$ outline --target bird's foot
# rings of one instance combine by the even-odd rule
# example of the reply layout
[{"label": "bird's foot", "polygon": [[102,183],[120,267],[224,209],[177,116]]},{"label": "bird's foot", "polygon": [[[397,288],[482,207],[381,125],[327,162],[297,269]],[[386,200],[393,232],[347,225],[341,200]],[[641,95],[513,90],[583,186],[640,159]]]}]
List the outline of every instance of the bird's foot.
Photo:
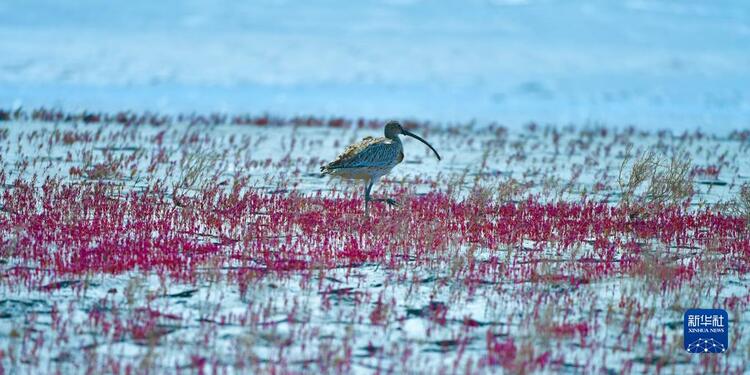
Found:
[{"label": "bird's foot", "polygon": [[389,198],[380,198],[378,199],[374,199],[373,201],[383,202],[387,204],[392,207],[396,207],[400,206],[400,203],[393,199]]}]

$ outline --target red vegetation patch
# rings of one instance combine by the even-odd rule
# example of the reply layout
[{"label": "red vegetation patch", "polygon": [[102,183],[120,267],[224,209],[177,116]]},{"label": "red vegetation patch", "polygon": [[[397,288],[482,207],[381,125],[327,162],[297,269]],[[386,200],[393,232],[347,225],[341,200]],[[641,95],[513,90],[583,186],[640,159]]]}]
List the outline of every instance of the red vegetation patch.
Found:
[{"label": "red vegetation patch", "polygon": [[[571,265],[568,275],[538,275],[533,265],[542,259],[531,250],[512,260],[519,267],[512,277],[517,280],[532,279],[579,285],[599,276],[622,271],[626,262],[629,268],[641,258],[638,252],[627,252],[627,262],[620,261],[634,240],[651,240],[677,247],[710,245],[721,250],[728,261],[738,266],[747,266],[749,246],[743,219],[704,211],[688,212],[676,207],[661,207],[656,215],[638,219],[630,218],[627,209],[594,202],[567,203],[542,203],[530,199],[519,203],[481,204],[471,200],[457,200],[438,192],[404,199],[407,203],[399,210],[378,209],[373,217],[367,219],[362,212],[362,201],[357,198],[306,197],[296,194],[267,194],[237,184],[230,190],[213,185],[183,199],[181,205],[175,205],[166,189],[155,184],[140,192],[121,193],[116,187],[102,183],[66,183],[48,179],[37,189],[32,182],[17,180],[1,197],[0,229],[4,233],[3,246],[15,245],[13,255],[39,270],[59,276],[92,272],[120,273],[132,270],[162,270],[182,279],[192,280],[196,268],[207,264],[272,272],[323,269],[376,261],[395,266],[406,261],[424,263],[437,259],[447,261],[462,247],[477,245],[493,251],[521,246],[524,241],[550,245],[561,251],[585,244],[593,244],[576,265]],[[496,266],[472,258],[476,275],[467,275],[469,279],[498,278]],[[689,265],[674,268],[674,277],[688,277],[693,272]],[[16,268],[14,274],[20,276],[28,273],[29,268]]]}]

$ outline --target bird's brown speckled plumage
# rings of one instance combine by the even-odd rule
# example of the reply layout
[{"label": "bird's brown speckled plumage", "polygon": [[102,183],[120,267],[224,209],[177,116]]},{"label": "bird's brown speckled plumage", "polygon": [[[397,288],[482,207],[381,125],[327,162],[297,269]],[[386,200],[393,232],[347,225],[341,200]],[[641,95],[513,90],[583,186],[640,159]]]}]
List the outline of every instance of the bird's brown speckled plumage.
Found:
[{"label": "bird's brown speckled plumage", "polygon": [[369,174],[381,175],[385,174],[403,159],[403,149],[400,140],[395,140],[382,137],[376,138],[368,136],[356,143],[347,147],[336,159],[321,168],[322,173],[352,178],[364,178],[368,176],[360,176],[358,175]]}]

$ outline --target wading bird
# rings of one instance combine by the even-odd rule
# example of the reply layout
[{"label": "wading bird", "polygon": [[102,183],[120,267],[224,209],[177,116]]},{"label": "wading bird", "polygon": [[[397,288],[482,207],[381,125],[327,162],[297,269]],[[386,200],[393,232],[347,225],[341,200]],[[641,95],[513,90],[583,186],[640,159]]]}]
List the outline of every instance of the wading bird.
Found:
[{"label": "wading bird", "polygon": [[390,205],[397,205],[396,201],[389,198],[372,199],[370,195],[372,187],[379,178],[389,173],[391,169],[403,160],[404,156],[402,143],[398,135],[401,134],[415,138],[429,147],[435,154],[440,161],[441,157],[438,153],[427,141],[403,128],[398,121],[390,121],[385,125],[384,137],[376,138],[369,136],[356,143],[349,146],[333,161],[321,167],[321,172],[325,175],[330,175],[348,179],[354,179],[365,180],[365,213],[369,214],[369,201],[375,201],[384,202]]}]

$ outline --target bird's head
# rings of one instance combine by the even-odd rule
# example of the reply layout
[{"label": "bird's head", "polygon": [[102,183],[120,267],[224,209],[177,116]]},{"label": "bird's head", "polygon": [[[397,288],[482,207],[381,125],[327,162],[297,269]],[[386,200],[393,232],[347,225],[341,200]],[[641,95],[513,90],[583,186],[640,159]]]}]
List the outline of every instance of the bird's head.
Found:
[{"label": "bird's head", "polygon": [[386,137],[390,139],[392,139],[398,135],[403,134],[403,130],[404,130],[401,124],[397,121],[389,121],[386,125],[384,130],[385,136]]},{"label": "bird's head", "polygon": [[441,158],[437,151],[426,141],[424,139],[409,131],[404,129],[401,124],[397,121],[390,121],[386,124],[384,133],[386,138],[392,139],[396,139],[399,134],[412,137],[418,140],[428,146],[435,154],[438,160],[441,160]]}]

